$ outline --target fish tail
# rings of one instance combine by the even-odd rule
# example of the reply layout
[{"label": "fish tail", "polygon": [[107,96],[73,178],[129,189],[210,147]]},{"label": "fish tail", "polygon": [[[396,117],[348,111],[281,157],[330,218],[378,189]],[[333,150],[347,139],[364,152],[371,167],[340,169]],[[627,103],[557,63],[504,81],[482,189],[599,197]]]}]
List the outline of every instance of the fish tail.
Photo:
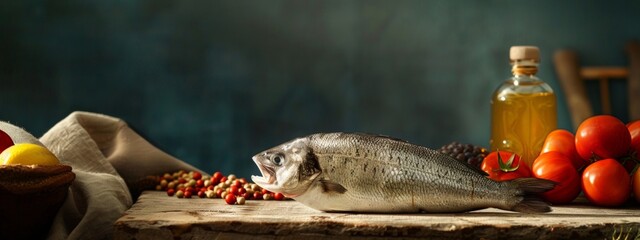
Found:
[{"label": "fish tail", "polygon": [[543,213],[552,211],[549,204],[539,198],[539,194],[555,188],[556,182],[544,179],[536,178],[518,178],[508,182],[513,183],[520,192],[519,196],[521,200],[515,204],[510,210],[518,212],[529,213]]}]

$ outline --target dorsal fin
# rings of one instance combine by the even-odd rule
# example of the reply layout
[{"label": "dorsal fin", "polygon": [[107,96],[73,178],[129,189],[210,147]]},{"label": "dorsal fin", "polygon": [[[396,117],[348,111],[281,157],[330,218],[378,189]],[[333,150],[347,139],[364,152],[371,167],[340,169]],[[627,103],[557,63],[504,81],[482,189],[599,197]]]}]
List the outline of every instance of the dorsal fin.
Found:
[{"label": "dorsal fin", "polygon": [[407,143],[409,143],[409,142],[403,139],[398,138],[389,136],[387,135],[373,134],[358,132],[354,133],[350,133],[352,134],[366,137],[377,138],[383,138],[391,140],[396,141]]}]

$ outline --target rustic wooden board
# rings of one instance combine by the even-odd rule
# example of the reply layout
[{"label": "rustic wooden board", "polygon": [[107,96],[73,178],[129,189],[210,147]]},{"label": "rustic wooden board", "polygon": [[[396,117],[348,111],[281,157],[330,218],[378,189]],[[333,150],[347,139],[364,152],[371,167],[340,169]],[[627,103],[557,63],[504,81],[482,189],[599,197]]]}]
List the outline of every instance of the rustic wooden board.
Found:
[{"label": "rustic wooden board", "polygon": [[615,209],[599,208],[583,204],[553,207],[553,212],[545,214],[524,214],[492,209],[488,209],[456,214],[375,214],[327,213],[314,210],[294,201],[247,201],[245,205],[226,205],[222,199],[181,199],[166,196],[165,192],[147,191],[142,194],[137,202],[114,225],[116,239],[289,239],[358,238],[379,239],[393,237],[442,239],[440,238],[489,239],[501,238],[506,239],[611,239],[615,234],[622,233],[633,239],[640,229],[640,209],[636,207]]}]

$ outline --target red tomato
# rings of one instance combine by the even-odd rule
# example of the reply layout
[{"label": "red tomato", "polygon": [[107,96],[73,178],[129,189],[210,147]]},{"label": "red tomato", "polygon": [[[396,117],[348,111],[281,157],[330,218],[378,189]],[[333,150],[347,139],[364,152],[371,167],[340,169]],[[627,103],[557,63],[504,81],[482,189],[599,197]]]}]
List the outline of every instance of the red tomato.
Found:
[{"label": "red tomato", "polygon": [[533,176],[539,178],[550,180],[556,182],[557,184],[552,190],[542,193],[543,198],[549,202],[555,204],[564,204],[572,202],[580,193],[580,175],[571,163],[571,159],[563,154],[558,152],[548,152],[542,154],[537,157],[532,166]]},{"label": "red tomato", "polygon": [[593,163],[586,167],[583,173],[582,180],[582,187],[585,195],[589,201],[597,205],[611,207],[619,206],[627,200],[630,194],[631,188],[631,180],[625,168],[615,159],[605,159]]},{"label": "red tomato", "polygon": [[606,115],[599,115],[588,118],[581,123],[576,132],[576,136],[575,140],[576,150],[583,159],[588,160],[594,157],[597,159],[616,158],[621,157],[627,154],[630,146],[631,138],[629,131],[625,125],[618,119],[612,116]]},{"label": "red tomato", "polygon": [[640,155],[640,120],[636,120],[626,125],[630,133],[631,139],[631,144],[630,142],[631,150],[635,151],[636,157]]},{"label": "red tomato", "polygon": [[[498,181],[504,181],[522,177],[531,177],[531,170],[525,163],[520,161],[520,156],[517,155],[510,152],[503,151],[499,151],[500,158],[498,157],[498,152],[492,152],[484,158],[481,165],[481,169],[489,174],[489,178]],[[513,154],[513,160],[511,158]],[[501,162],[497,161],[500,159]]]},{"label": "red tomato", "polygon": [[632,177],[632,183],[633,193],[635,198],[638,203],[640,203],[640,171],[636,170]]},{"label": "red tomato", "polygon": [[562,129],[558,129],[549,133],[546,138],[542,149],[541,153],[552,152],[558,152],[568,157],[575,168],[578,169],[588,164],[588,162],[581,158],[576,149],[575,143],[575,139],[574,135],[570,132],[566,130]]},{"label": "red tomato", "polygon": [[14,145],[14,143],[9,135],[5,132],[1,130],[0,131],[0,152],[4,151],[4,149],[5,149],[13,145]]}]

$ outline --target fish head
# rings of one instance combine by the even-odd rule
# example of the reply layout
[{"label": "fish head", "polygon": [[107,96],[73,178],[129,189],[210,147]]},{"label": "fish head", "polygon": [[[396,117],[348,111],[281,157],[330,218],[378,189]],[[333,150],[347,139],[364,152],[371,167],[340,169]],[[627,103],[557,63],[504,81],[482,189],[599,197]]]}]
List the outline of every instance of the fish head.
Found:
[{"label": "fish head", "polygon": [[278,192],[288,197],[293,198],[302,194],[309,188],[314,180],[322,173],[317,158],[309,144],[309,140],[305,138],[300,138],[280,145],[257,154],[252,158],[263,176],[252,176],[252,181],[263,188],[273,192]]}]

